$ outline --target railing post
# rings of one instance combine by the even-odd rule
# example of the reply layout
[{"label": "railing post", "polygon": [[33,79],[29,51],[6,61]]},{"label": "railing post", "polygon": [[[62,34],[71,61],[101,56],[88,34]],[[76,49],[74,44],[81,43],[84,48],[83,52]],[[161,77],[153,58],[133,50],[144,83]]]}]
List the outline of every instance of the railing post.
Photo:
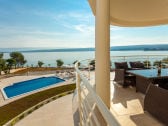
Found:
[{"label": "railing post", "polygon": [[125,62],[125,55],[123,58]]},{"label": "railing post", "polygon": [[[78,97],[78,101],[79,113],[80,122],[79,126],[82,126],[82,115],[81,102],[81,86],[80,88],[81,80],[80,76],[76,71],[76,84]],[[79,65],[79,64],[80,63],[76,64]]]},{"label": "railing post", "polygon": [[88,66],[88,78],[90,81],[90,61],[89,59]]},{"label": "railing post", "polygon": [[108,108],[102,100],[96,93],[86,77],[85,74],[82,74],[78,67],[79,62],[75,64],[76,76],[76,87],[78,99],[78,107],[80,123],[79,121],[78,125],[81,126],[86,126],[90,125],[99,126],[107,126],[105,125],[112,126],[120,126],[120,125],[114,116],[113,116]]},{"label": "railing post", "polygon": [[147,68],[149,68],[149,56],[147,56]]}]

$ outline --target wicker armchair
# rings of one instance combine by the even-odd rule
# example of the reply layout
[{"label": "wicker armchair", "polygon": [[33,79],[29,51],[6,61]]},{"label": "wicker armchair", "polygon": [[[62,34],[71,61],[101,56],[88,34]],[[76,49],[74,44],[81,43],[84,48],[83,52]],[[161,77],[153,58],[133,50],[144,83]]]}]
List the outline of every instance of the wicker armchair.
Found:
[{"label": "wicker armchair", "polygon": [[150,80],[140,76],[136,76],[136,92],[140,92],[144,94],[146,94],[146,92],[148,88],[148,87],[151,82]]},{"label": "wicker armchair", "polygon": [[147,93],[144,100],[144,110],[151,114],[153,116],[161,122],[164,124],[162,125],[168,126],[168,99],[167,101],[168,95],[168,90],[155,86],[151,84],[149,87],[149,90],[148,88]]},{"label": "wicker armchair", "polygon": [[157,84],[158,84],[159,87],[163,88],[168,90],[168,78],[165,78],[161,79],[163,78],[155,80],[154,79],[154,83]]},{"label": "wicker armchair", "polygon": [[125,71],[129,69],[127,63],[128,62],[116,62],[114,63],[115,65],[115,74],[114,81],[123,86],[124,87],[128,87],[126,86],[133,85],[134,87],[135,83],[135,76],[130,74],[126,73],[127,72]]},{"label": "wicker armchair", "polygon": [[131,69],[136,69],[134,70],[139,69],[149,69],[145,67],[144,63],[139,62],[141,61],[137,61],[135,62],[129,62]]}]

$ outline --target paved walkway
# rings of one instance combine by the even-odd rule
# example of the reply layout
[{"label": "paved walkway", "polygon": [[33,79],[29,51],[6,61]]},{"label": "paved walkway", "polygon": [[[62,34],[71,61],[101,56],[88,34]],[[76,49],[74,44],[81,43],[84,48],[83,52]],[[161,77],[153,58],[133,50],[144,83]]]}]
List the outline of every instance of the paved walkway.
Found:
[{"label": "paved walkway", "polygon": [[15,126],[73,126],[73,122],[72,105],[72,94],[60,98],[56,100],[45,105],[39,109],[35,111],[17,123]]}]

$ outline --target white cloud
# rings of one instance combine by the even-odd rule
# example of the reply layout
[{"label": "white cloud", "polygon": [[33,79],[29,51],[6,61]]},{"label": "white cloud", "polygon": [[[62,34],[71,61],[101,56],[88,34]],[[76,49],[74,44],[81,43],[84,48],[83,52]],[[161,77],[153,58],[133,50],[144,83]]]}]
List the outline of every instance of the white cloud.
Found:
[{"label": "white cloud", "polygon": [[[32,13],[37,16],[41,16],[47,18],[53,19],[54,20],[51,20],[56,22],[56,26],[54,27],[61,27],[62,25],[62,28],[58,30],[58,28],[54,31],[47,31],[43,29],[43,27],[35,27],[9,26],[0,26],[0,36],[2,36],[0,39],[0,46],[5,48],[7,44],[10,47],[62,47],[93,47],[94,45],[94,28],[93,24],[94,22],[94,18],[91,13],[86,12],[84,13],[72,11],[67,13],[60,13],[58,14],[46,11],[41,11],[31,10],[29,13]],[[27,13],[28,12],[21,12],[23,13]]]},{"label": "white cloud", "polygon": [[[94,38],[95,37],[88,32],[88,34],[86,29],[90,29],[91,28],[86,28],[84,32],[83,30],[83,33],[79,32],[73,33],[65,33],[49,32],[37,31],[39,30],[34,31],[29,29],[28,31],[17,31],[21,29],[17,28],[9,29],[7,28],[5,32],[8,33],[10,29],[10,34],[9,36],[5,36],[1,34],[1,30],[0,32],[0,36],[2,36],[0,41],[0,45],[1,47],[5,47],[8,45],[10,45],[10,47],[68,47],[89,47],[94,46],[93,42]],[[18,33],[14,34],[16,32]]]},{"label": "white cloud", "polygon": [[34,35],[40,36],[38,35],[51,36],[57,36],[65,34],[61,32],[50,31],[46,31],[38,30],[38,28],[30,27],[19,27],[7,26],[9,27],[0,26],[0,35],[4,35],[5,34],[9,36],[10,35],[21,35],[19,34],[26,35],[31,35],[36,36]]},{"label": "white cloud", "polygon": [[79,25],[75,25],[74,28],[78,31],[82,32],[83,33],[94,33],[94,27],[93,26],[83,25],[85,24],[81,24]]}]

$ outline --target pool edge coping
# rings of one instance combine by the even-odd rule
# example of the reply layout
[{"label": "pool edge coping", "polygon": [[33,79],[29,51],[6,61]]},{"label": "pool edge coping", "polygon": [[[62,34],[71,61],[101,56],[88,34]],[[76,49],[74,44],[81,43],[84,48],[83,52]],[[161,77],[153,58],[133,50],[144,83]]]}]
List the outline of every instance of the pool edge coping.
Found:
[{"label": "pool edge coping", "polygon": [[[27,92],[17,95],[11,97],[7,97],[6,92],[5,94],[4,88],[9,87],[7,86],[11,86],[9,85],[0,89],[3,97],[5,101],[6,100],[7,100],[21,96],[23,96],[27,94],[28,95],[29,95],[34,92],[35,93],[39,91],[41,91],[45,89],[49,89],[48,88],[53,86],[59,84],[66,82],[66,80],[57,76],[45,76],[48,77],[55,77],[60,79],[64,81],[61,82],[52,84],[52,85],[45,86],[41,88],[40,88]],[[39,77],[38,78],[34,78],[34,79],[38,79],[43,77]],[[32,79],[28,79],[30,80],[25,80],[27,81],[34,80]],[[25,81],[21,81],[19,82],[23,82]]]}]

